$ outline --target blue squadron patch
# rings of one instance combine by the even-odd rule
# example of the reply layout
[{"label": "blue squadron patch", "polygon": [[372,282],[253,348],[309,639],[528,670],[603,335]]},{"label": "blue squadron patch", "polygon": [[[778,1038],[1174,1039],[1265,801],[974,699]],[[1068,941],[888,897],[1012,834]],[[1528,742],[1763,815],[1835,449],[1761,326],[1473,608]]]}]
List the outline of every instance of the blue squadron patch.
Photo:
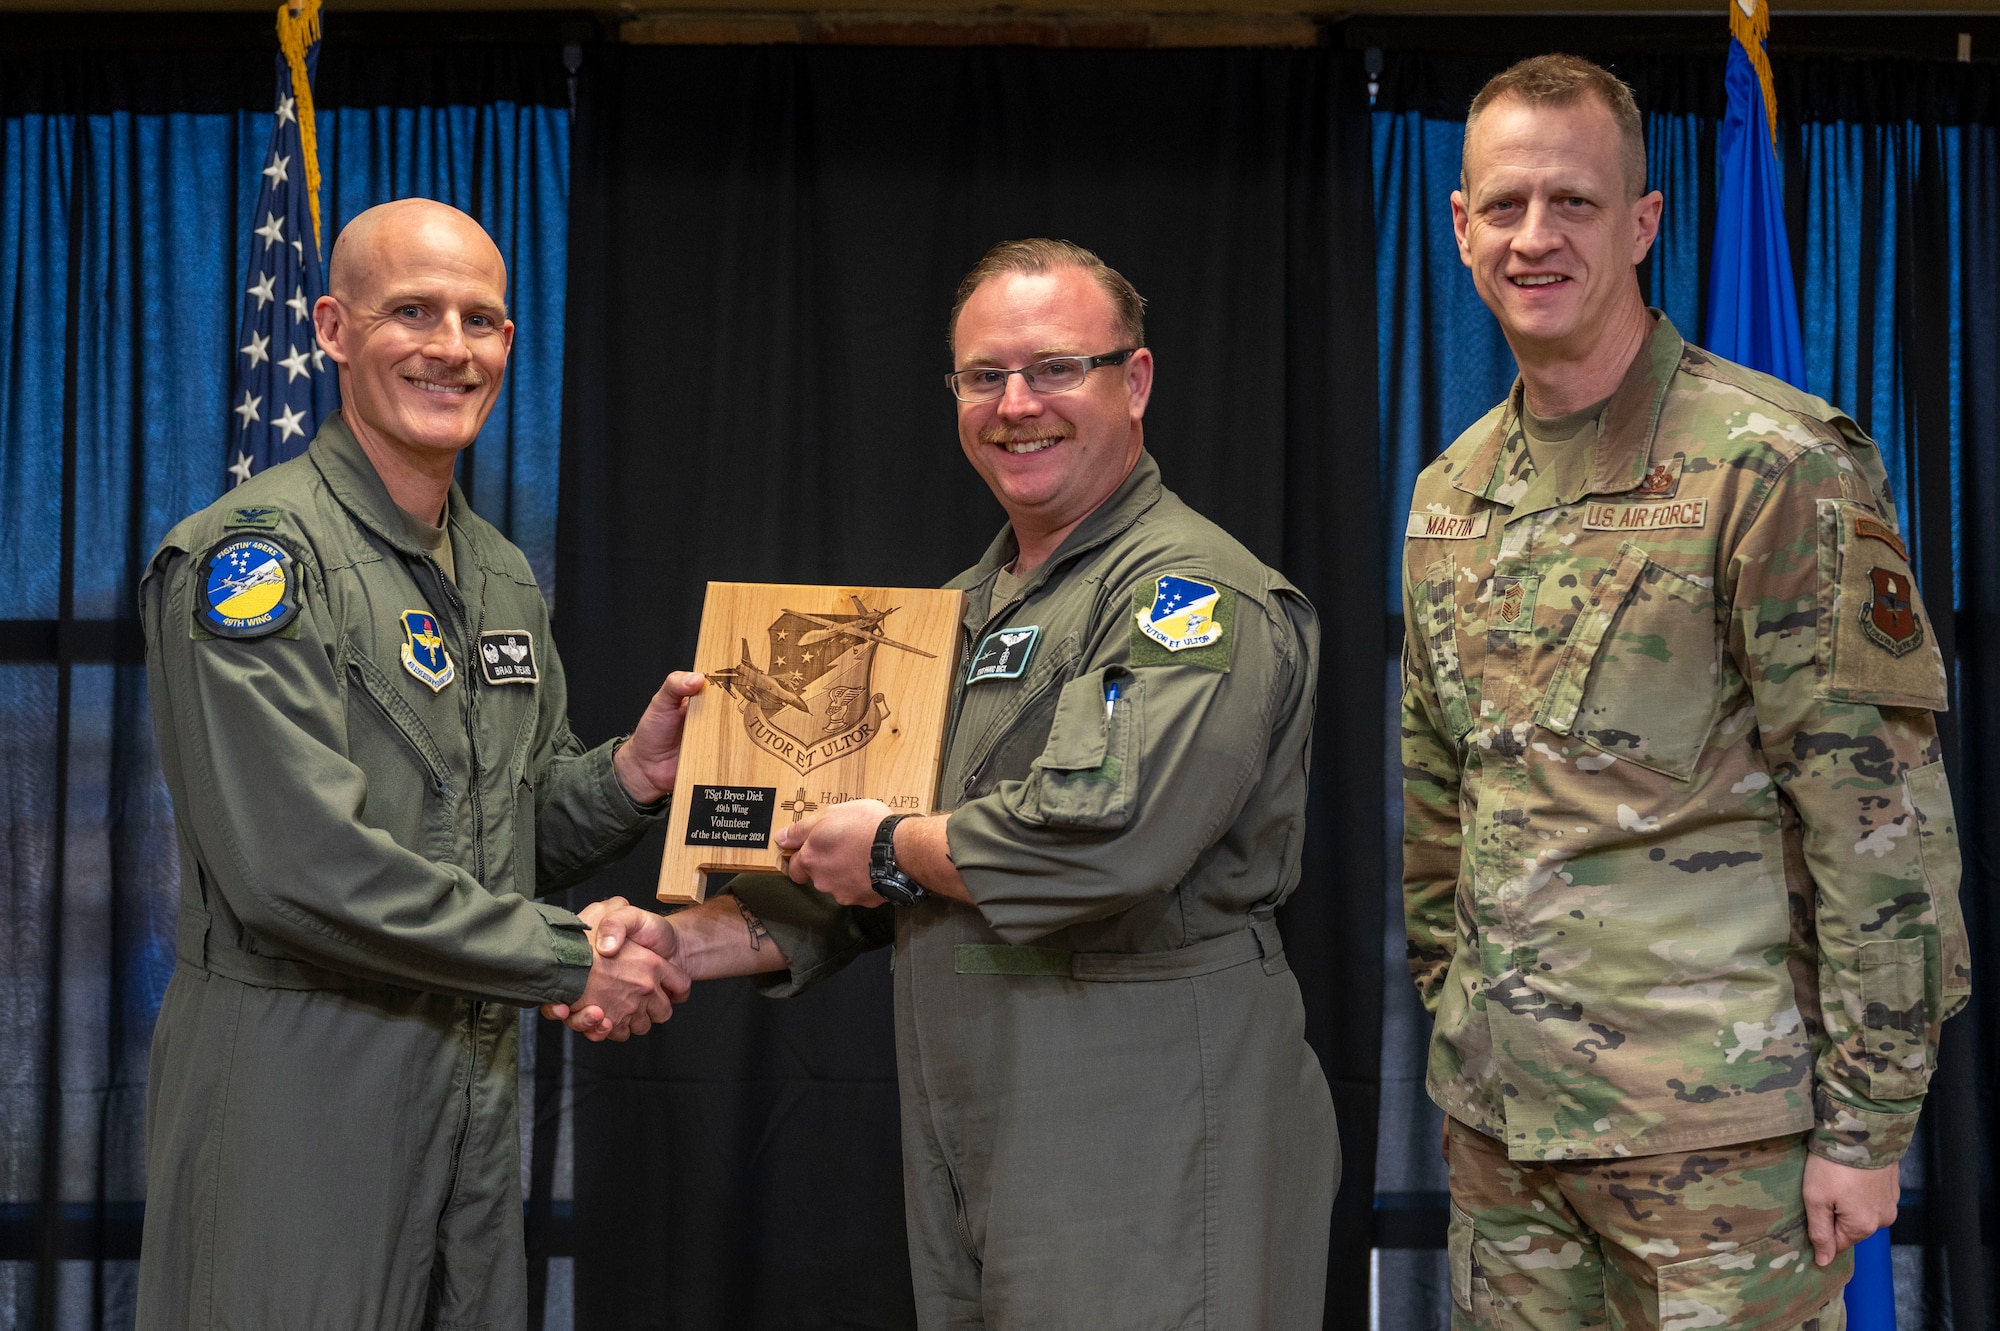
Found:
[{"label": "blue squadron patch", "polygon": [[1157,578],[1154,598],[1150,607],[1137,611],[1137,626],[1145,636],[1173,653],[1212,645],[1222,639],[1226,626],[1217,612],[1220,590],[1208,584],[1172,575],[1164,575]]},{"label": "blue squadron patch", "polygon": [[966,679],[969,685],[991,680],[1017,679],[1025,672],[1037,644],[1040,631],[1039,626],[1022,626],[999,630],[984,639],[974,657]]},{"label": "blue squadron patch", "polygon": [[401,649],[401,659],[406,670],[435,693],[440,691],[455,679],[455,667],[446,649],[434,615],[426,610],[406,610],[400,618],[407,638]]},{"label": "blue squadron patch", "polygon": [[195,614],[198,628],[219,638],[254,639],[282,631],[296,618],[300,607],[295,562],[291,550],[273,538],[254,536],[226,536],[203,555],[198,572],[204,596]]}]

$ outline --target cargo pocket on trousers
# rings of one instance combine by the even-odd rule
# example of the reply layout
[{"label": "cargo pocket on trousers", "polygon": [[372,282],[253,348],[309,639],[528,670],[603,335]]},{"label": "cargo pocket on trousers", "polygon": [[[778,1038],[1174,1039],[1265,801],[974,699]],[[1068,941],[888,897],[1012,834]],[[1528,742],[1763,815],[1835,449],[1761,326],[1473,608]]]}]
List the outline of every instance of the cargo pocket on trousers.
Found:
[{"label": "cargo pocket on trousers", "polygon": [[1752,1326],[1791,1327],[1811,1318],[1837,1296],[1846,1277],[1841,1261],[1822,1269],[1813,1264],[1801,1229],[1797,1243],[1775,1235],[1735,1249],[1658,1267],[1658,1327],[1689,1331],[1696,1328]]},{"label": "cargo pocket on trousers", "polygon": [[1474,1232],[1472,1219],[1453,1201],[1449,1206],[1449,1216],[1447,1232],[1451,1293],[1454,1304],[1460,1312],[1470,1315],[1474,1310],[1472,1293],[1473,1265],[1472,1249]]},{"label": "cargo pocket on trousers", "polygon": [[1881,939],[1861,944],[1858,961],[1863,1012],[1859,1037],[1870,1097],[1880,1100],[1906,1100],[1922,1096],[1928,1084],[1926,956],[1925,940],[1920,937]]},{"label": "cargo pocket on trousers", "polygon": [[1139,775],[1137,768],[1143,719],[1144,685],[1132,671],[1120,665],[1083,674],[1062,687],[1045,747],[1031,766],[1023,817],[1040,825],[1113,830],[1124,827],[1130,817]]}]

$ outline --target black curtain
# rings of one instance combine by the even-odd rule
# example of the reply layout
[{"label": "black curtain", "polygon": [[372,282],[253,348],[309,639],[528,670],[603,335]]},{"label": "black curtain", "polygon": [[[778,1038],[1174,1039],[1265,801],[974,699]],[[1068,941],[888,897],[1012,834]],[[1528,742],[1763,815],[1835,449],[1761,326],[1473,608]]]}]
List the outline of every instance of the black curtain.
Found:
[{"label": "black curtain", "polygon": [[[1340,1115],[1346,1163],[1331,1247],[1328,1326],[1365,1325],[1379,1056],[1382,652],[1369,145],[1360,56],[1337,52],[590,48],[578,83],[557,608],[577,731],[592,740],[626,729],[666,669],[689,664],[706,579],[937,584],[974,560],[1003,517],[959,452],[946,388],[945,319],[957,279],[995,241],[1034,234],[1064,237],[1094,248],[1145,292],[1159,372],[1147,437],[1170,486],[1299,583],[1318,604],[1326,634],[1306,880],[1282,922]],[[579,1327],[885,1327],[911,1324],[885,955],[874,955],[802,998],[768,1003],[735,980],[701,990],[667,1028],[637,1042],[575,1049],[575,1302]],[[651,898],[656,842],[580,894]],[[541,1133],[535,1168],[554,1167]]]}]

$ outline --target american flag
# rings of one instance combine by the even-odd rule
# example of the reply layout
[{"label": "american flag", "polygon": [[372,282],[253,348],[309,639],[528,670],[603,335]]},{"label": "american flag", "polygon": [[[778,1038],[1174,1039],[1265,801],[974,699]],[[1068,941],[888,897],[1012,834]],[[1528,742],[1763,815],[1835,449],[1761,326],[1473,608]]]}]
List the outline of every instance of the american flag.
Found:
[{"label": "american flag", "polygon": [[269,149],[260,168],[264,179],[253,217],[248,269],[233,363],[231,441],[225,466],[231,488],[269,465],[297,456],[311,440],[324,416],[339,404],[335,369],[316,342],[311,308],[324,290],[317,212],[318,171],[311,88],[319,50],[319,0],[306,0],[296,8],[281,5],[277,15],[281,49],[276,58],[277,97]]}]

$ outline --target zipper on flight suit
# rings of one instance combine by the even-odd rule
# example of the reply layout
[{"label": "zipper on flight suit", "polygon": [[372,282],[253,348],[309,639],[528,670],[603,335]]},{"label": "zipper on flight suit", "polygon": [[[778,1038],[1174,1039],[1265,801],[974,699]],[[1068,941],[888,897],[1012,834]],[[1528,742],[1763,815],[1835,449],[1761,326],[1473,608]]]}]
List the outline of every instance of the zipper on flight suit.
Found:
[{"label": "zipper on flight suit", "polygon": [[949,1161],[944,1160],[945,1170],[952,1192],[954,1226],[963,1251],[976,1268],[983,1269],[983,1263],[976,1250],[970,1230],[964,1194],[956,1171]]},{"label": "zipper on flight suit", "polygon": [[[472,1000],[467,1010],[468,1036],[468,1061],[459,1125],[452,1148],[446,1198],[440,1213],[440,1224],[453,1203],[461,1172],[465,1146],[469,1137],[479,1057],[480,1030],[485,1004],[483,1000]],[[466,720],[470,767],[468,790],[474,821],[473,840],[473,875],[484,886],[484,828],[476,704],[477,690],[472,687],[470,673],[464,682],[462,710]],[[465,603],[453,580],[446,577],[435,558],[426,553],[423,557],[432,572],[453,615],[459,639],[461,665],[476,674],[475,658],[468,649],[468,644],[477,639],[466,636],[468,617]],[[478,627],[483,627],[483,613]]]},{"label": "zipper on flight suit", "polygon": [[482,1000],[473,1000],[468,1008],[468,1060],[460,1123],[451,1152],[447,1192],[440,1214],[440,1223],[454,1201],[461,1168],[464,1149],[469,1135],[473,1106],[474,1087],[477,1077],[479,1030],[485,1004]]},{"label": "zipper on flight suit", "polygon": [[[481,797],[481,771],[476,710],[477,690],[472,687],[471,680],[476,671],[470,645],[477,638],[466,634],[468,619],[466,606],[453,580],[446,577],[434,557],[427,553],[423,556],[445,594],[445,600],[453,610],[459,636],[460,664],[471,672],[464,681],[462,710],[465,716],[471,769],[468,785],[468,792],[473,818],[473,876],[485,886],[483,803]],[[478,627],[483,628],[483,610]]]}]

